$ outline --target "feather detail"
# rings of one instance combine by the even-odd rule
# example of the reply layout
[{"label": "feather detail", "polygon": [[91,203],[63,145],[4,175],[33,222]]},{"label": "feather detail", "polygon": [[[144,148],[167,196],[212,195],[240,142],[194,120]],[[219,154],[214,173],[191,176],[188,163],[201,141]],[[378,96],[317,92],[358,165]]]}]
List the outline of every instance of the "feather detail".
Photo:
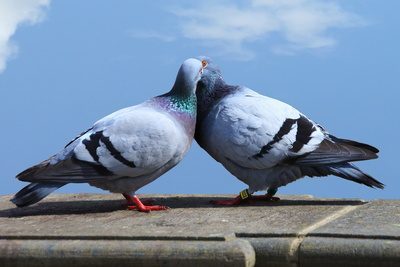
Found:
[{"label": "feather detail", "polygon": [[303,156],[300,156],[296,161],[295,159],[295,164],[304,165],[319,165],[332,164],[355,161],[359,161],[373,159],[378,158],[377,154],[378,150],[374,147],[353,141],[336,138],[329,138],[331,139],[326,139],[319,145],[317,149]]},{"label": "feather detail", "polygon": [[197,92],[199,107],[197,122],[196,139],[199,145],[236,177],[247,184],[251,192],[282,186],[306,176],[310,177],[333,175],[372,187],[383,188],[383,184],[360,170],[348,162],[373,159],[377,158],[378,149],[369,145],[350,140],[338,138],[326,132],[323,128],[289,105],[274,99],[261,95],[246,87],[228,85],[223,80],[220,70],[210,63],[208,69],[204,73]]},{"label": "feather detail", "polygon": [[66,145],[60,152],[46,160],[18,174],[17,180],[32,182],[14,196],[12,200],[17,206],[30,205],[40,200],[58,188],[68,183],[87,183],[117,193],[131,193],[154,180],[180,162],[190,147],[194,134],[196,115],[196,100],[195,89],[203,68],[202,62],[196,59],[188,59],[181,65],[174,85],[170,92],[162,96],[156,97],[139,105],[121,109],[99,120],[89,129],[79,135]]}]

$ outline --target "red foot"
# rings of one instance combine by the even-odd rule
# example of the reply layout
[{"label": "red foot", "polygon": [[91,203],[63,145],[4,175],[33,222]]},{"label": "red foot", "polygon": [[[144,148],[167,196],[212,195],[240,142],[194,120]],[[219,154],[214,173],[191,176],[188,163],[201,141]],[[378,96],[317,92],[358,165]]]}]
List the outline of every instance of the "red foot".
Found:
[{"label": "red foot", "polygon": [[258,195],[254,196],[252,195],[248,198],[243,200],[240,196],[235,197],[234,199],[224,200],[212,200],[211,203],[214,204],[219,205],[232,206],[239,205],[245,203],[250,203],[254,201],[252,200],[274,201],[279,201],[280,199],[279,197],[275,197],[271,195],[267,194],[265,195]]},{"label": "red foot", "polygon": [[267,194],[265,195],[252,195],[251,198],[255,200],[273,201],[279,201],[280,199],[279,197],[275,197]]},{"label": "red foot", "polygon": [[147,206],[143,205],[143,207],[138,208],[138,206],[132,205],[133,206],[128,206],[126,207],[130,210],[137,210],[141,212],[148,212],[153,211],[166,210],[170,208],[166,206],[152,205],[154,206]]},{"label": "red foot", "polygon": [[272,196],[268,199],[270,199],[270,201],[280,201],[280,199],[281,198]]},{"label": "red foot", "polygon": [[[132,197],[128,194],[123,194],[123,195],[127,201],[127,205],[130,206],[134,206],[135,204],[132,199]],[[150,198],[148,199],[142,199],[141,202],[142,204],[147,205],[152,205],[155,201],[155,199]]]},{"label": "red foot", "polygon": [[148,204],[150,206],[157,200],[153,199],[145,199],[140,201],[142,202],[142,203],[147,206]]},{"label": "red foot", "polygon": [[131,210],[137,210],[141,212],[148,212],[152,211],[165,210],[170,208],[166,206],[152,205],[147,205],[143,204],[146,203],[148,204],[153,202],[154,201],[153,199],[149,199],[145,201],[142,202],[137,196],[131,196],[128,194],[123,194],[123,196],[127,199],[128,205],[128,209]]},{"label": "red foot", "polygon": [[239,205],[245,202],[246,201],[240,198],[242,197],[238,196],[233,199],[225,200],[215,200],[209,201],[213,204],[217,205],[221,205],[230,206]]},{"label": "red foot", "polygon": [[[155,199],[145,199],[141,200],[141,203],[147,206],[148,205],[152,205],[155,201]],[[129,206],[135,206],[135,203],[130,200],[125,201],[128,203],[125,203]]]}]

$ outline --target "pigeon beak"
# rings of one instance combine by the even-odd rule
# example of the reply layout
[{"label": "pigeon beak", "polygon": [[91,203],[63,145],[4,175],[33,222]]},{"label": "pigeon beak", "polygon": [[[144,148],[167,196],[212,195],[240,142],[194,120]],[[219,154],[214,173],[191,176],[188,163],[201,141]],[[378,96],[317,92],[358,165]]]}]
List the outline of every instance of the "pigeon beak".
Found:
[{"label": "pigeon beak", "polygon": [[202,69],[206,68],[208,64],[209,63],[205,60],[203,60],[201,61],[202,65]]},{"label": "pigeon beak", "polygon": [[202,66],[200,70],[199,69],[199,74],[202,75],[203,74],[203,70],[207,67],[208,63],[206,60],[202,60],[201,62]]}]

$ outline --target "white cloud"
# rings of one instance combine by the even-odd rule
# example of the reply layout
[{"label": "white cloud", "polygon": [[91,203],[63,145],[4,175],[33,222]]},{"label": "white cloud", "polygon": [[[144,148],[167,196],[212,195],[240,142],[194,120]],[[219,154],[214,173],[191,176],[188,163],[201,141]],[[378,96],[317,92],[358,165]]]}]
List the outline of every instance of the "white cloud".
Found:
[{"label": "white cloud", "polygon": [[166,42],[171,42],[175,40],[175,37],[171,35],[165,34],[152,30],[131,30],[129,31],[128,32],[129,36],[139,39],[155,39],[160,40]]},{"label": "white cloud", "polygon": [[44,15],[44,10],[49,4],[51,0],[1,0],[0,3],[0,73],[5,70],[7,59],[17,54],[18,49],[17,45],[12,42],[11,38],[14,34],[19,26],[24,23],[32,25],[41,21]]},{"label": "white cloud", "polygon": [[181,30],[184,37],[201,41],[206,45],[218,47],[223,52],[235,55],[242,59],[249,59],[255,54],[245,45],[261,39],[272,40],[271,36],[278,37],[279,43],[269,45],[274,52],[290,54],[300,50],[325,48],[334,46],[337,41],[328,31],[332,29],[359,26],[365,24],[361,17],[345,10],[336,2],[325,0],[253,0],[237,4],[232,1],[197,1],[197,5],[186,8],[176,8],[171,11],[181,19]]}]

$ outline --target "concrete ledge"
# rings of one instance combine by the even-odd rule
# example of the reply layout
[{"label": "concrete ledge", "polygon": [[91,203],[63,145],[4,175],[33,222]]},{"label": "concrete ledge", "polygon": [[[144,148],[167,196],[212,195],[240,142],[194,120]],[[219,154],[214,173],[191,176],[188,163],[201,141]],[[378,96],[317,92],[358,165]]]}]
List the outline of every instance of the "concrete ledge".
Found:
[{"label": "concrete ledge", "polygon": [[121,240],[9,240],[0,240],[0,266],[56,266],[114,266],[118,267],[125,266],[225,266],[253,266],[255,263],[255,254],[253,248],[247,241],[238,239],[223,242],[221,241],[177,241]]},{"label": "concrete ledge", "polygon": [[304,240],[299,251],[299,260],[302,266],[324,266],[328,267],[347,266],[394,266],[400,266],[400,241],[394,240],[368,239],[340,238],[311,237]]},{"label": "concrete ledge", "polygon": [[137,266],[168,266],[173,265],[192,266],[331,266],[341,264],[345,266],[400,266],[400,201],[378,201],[366,202],[358,200],[334,199],[316,199],[310,196],[280,196],[282,200],[278,202],[257,202],[237,207],[216,207],[208,203],[212,199],[223,198],[231,196],[191,195],[161,195],[141,196],[154,198],[157,204],[171,206],[170,210],[147,214],[126,210],[124,201],[120,195],[101,195],[82,194],[78,195],[53,195],[37,205],[25,208],[15,208],[8,200],[10,196],[0,197],[0,266],[120,266],[126,264]]}]

